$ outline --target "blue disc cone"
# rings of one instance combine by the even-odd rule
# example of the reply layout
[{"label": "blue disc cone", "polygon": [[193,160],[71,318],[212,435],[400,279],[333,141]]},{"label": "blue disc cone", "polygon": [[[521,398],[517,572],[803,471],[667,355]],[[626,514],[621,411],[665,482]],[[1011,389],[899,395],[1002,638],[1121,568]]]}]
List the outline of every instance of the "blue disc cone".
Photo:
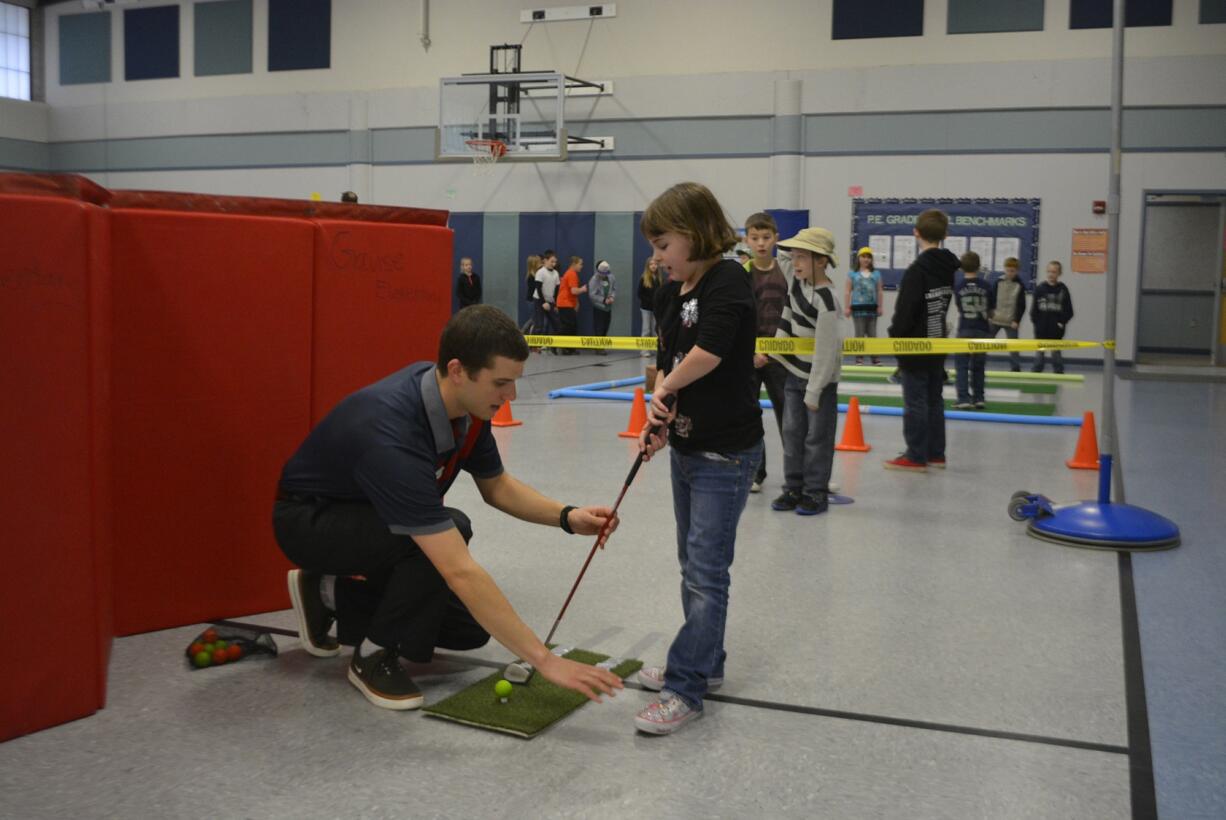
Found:
[{"label": "blue disc cone", "polygon": [[1029,523],[1028,532],[1034,537],[1066,545],[1122,551],[1139,551],[1169,549],[1180,543],[1180,531],[1175,523],[1164,517],[1145,509],[1128,504],[1094,501],[1083,501],[1077,503],[1053,507],[1053,514],[1038,517]]}]

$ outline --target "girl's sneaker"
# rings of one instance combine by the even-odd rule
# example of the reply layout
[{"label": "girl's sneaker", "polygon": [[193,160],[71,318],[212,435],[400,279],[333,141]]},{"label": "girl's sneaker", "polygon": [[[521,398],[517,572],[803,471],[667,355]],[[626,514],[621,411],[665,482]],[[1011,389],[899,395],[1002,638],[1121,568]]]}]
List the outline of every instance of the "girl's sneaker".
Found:
[{"label": "girl's sneaker", "polygon": [[676,694],[670,694],[667,698],[663,698],[639,712],[634,719],[635,726],[640,731],[651,734],[664,735],[673,733],[690,721],[701,718],[703,712],[692,708]]},{"label": "girl's sneaker", "polygon": [[[652,691],[660,691],[664,688],[665,667],[642,667],[638,673],[638,680],[643,687]],[[708,692],[719,688],[724,681],[723,676],[708,678]]]}]

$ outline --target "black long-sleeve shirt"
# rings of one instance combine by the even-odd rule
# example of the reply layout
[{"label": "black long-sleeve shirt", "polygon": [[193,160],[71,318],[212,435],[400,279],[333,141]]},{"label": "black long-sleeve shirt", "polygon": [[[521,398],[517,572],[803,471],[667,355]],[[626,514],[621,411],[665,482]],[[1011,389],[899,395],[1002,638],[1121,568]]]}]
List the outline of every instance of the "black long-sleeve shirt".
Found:
[{"label": "black long-sleeve shirt", "polygon": [[[905,272],[900,283],[892,320],[888,332],[891,338],[938,338],[946,336],[946,317],[953,295],[954,273],[959,267],[959,259],[945,248],[929,248],[921,253]],[[914,370],[944,367],[945,355],[906,355],[897,357],[901,369]]]},{"label": "black long-sleeve shirt", "polygon": [[474,273],[470,276],[462,274],[457,278],[456,291],[460,308],[482,303],[482,285],[480,276]]}]

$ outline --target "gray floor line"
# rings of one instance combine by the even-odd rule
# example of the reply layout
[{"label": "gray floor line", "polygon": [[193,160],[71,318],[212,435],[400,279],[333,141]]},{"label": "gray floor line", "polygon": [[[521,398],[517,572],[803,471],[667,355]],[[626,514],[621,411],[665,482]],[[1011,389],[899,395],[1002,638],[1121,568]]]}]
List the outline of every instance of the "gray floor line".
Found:
[{"label": "gray floor line", "polygon": [[[888,725],[948,733],[983,737],[1123,755],[1127,755],[1134,759],[1132,750],[1123,746],[1039,735],[1004,731],[829,709],[710,693],[704,697],[710,701],[775,711]],[[436,652],[435,657],[439,660],[501,670],[506,664],[477,658]],[[260,630],[297,639],[298,631],[236,621],[218,620],[213,625]],[[633,681],[626,681],[627,688],[649,691]],[[1152,785],[1152,772],[1149,779]]]}]

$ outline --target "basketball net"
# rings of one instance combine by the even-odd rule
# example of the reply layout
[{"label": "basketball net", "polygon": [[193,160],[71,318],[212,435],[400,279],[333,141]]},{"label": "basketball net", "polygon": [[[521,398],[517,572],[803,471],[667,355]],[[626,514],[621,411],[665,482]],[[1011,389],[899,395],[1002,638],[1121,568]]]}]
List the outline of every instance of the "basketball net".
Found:
[{"label": "basketball net", "polygon": [[465,141],[473,157],[473,175],[487,175],[492,172],[497,163],[507,152],[506,144],[500,140],[474,139]]}]

